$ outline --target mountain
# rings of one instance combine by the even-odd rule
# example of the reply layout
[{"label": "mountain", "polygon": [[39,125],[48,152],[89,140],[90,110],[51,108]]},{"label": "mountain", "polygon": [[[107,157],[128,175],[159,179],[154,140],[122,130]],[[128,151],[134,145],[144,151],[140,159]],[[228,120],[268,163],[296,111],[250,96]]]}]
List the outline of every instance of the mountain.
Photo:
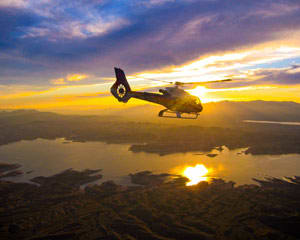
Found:
[{"label": "mountain", "polygon": [[128,108],[123,111],[116,111],[111,115],[84,116],[80,115],[67,115],[29,110],[8,111],[0,112],[0,145],[23,140],[33,140],[39,138],[50,139],[63,138],[74,141],[100,141],[108,143],[121,143],[132,144],[130,150],[134,152],[149,152],[163,155],[180,152],[199,151],[209,151],[216,147],[226,145],[229,149],[248,148],[247,153],[258,154],[273,154],[300,153],[300,126],[285,126],[277,124],[256,124],[243,122],[243,120],[294,121],[300,121],[300,104],[289,102],[270,102],[256,101],[254,102],[230,102],[210,103],[205,105],[205,111],[195,120],[170,119],[157,117],[157,107],[151,105]]},{"label": "mountain", "polygon": [[203,104],[204,108],[203,112],[201,112],[197,120],[182,120],[166,118],[161,118],[157,117],[158,113],[164,107],[157,105],[150,104],[131,107],[125,107],[122,109],[115,110],[110,112],[111,115],[123,117],[123,118],[138,121],[143,121],[168,124],[185,125],[218,126],[226,126],[239,125],[244,120],[254,120],[275,121],[300,122],[300,104],[293,102],[261,101],[234,102],[230,101],[223,101],[221,102],[212,102]]}]

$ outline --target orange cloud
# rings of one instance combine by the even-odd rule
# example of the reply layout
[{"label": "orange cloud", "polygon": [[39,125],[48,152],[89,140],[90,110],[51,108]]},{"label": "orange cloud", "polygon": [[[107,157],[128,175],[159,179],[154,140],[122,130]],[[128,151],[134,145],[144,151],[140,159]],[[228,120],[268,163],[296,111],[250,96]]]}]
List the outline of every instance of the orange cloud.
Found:
[{"label": "orange cloud", "polygon": [[82,74],[69,74],[66,79],[68,80],[66,81],[73,82],[80,81],[89,77],[88,75]]},{"label": "orange cloud", "polygon": [[[252,67],[255,69],[258,64],[272,63],[277,61],[295,58],[300,56],[300,48],[290,45],[285,45],[275,42],[268,45],[257,45],[253,48],[245,49],[233,52],[220,53],[215,55],[205,56],[199,59],[186,63],[181,66],[171,66],[163,69],[135,74],[133,77],[143,79],[156,79],[173,82],[178,81],[186,82],[199,81],[210,81],[227,78],[232,75],[235,79],[238,78],[247,79],[248,76],[242,68],[248,67],[248,68]],[[129,75],[127,79],[131,79]]]},{"label": "orange cloud", "polygon": [[64,78],[57,78],[59,79],[55,79],[51,80],[51,83],[57,85],[62,85],[67,83],[65,82]]},{"label": "orange cloud", "polygon": [[64,78],[60,78],[51,80],[50,82],[55,85],[63,85],[68,83],[66,82],[76,82],[80,81],[89,77],[89,75],[83,74],[69,74]]}]

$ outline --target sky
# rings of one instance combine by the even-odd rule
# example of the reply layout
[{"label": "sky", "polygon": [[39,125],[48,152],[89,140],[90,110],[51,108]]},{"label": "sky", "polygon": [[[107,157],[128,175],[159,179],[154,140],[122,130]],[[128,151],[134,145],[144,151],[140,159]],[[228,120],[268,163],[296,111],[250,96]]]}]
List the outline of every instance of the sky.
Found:
[{"label": "sky", "polygon": [[[114,80],[114,66],[124,69],[133,89],[140,90],[156,90],[161,84],[144,78],[174,81],[206,81],[231,78],[235,81],[228,83],[209,84],[187,90],[200,97],[203,102],[227,100],[236,101],[263,100],[300,102],[300,0],[246,0],[240,1],[232,0],[77,0],[0,0],[0,109],[18,109],[27,108],[53,110],[100,109],[117,108],[121,105],[108,92]],[[130,101],[127,105],[143,104],[140,100]]]}]

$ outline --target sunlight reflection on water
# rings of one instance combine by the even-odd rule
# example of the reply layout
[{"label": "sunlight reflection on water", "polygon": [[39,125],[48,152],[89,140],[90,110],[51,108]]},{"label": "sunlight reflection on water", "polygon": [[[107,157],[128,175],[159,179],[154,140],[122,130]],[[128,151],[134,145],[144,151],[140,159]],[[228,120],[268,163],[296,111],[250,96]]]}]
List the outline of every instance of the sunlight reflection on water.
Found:
[{"label": "sunlight reflection on water", "polygon": [[202,181],[207,181],[208,179],[207,175],[209,171],[203,164],[196,164],[198,165],[186,167],[183,172],[182,175],[188,178],[189,180],[190,181],[185,184],[188,186],[189,186],[197,184]]},{"label": "sunlight reflection on water", "polygon": [[146,170],[152,171],[154,173],[170,173],[177,174],[186,167],[202,164],[209,170],[213,169],[205,176],[221,178],[234,181],[240,184],[246,184],[253,183],[252,178],[262,178],[267,176],[278,177],[300,175],[300,155],[296,154],[276,155],[278,156],[262,155],[255,156],[243,154],[245,149],[228,150],[225,146],[222,150],[214,150],[209,153],[196,152],[172,154],[168,155],[160,156],[156,154],[140,153],[133,153],[128,150],[131,145],[107,144],[100,142],[84,142],[86,143],[72,142],[66,145],[64,139],[50,140],[38,139],[33,141],[24,141],[2,146],[0,148],[0,162],[13,163],[18,163],[22,165],[21,170],[25,172],[34,171],[8,180],[17,181],[25,181],[40,175],[47,176],[52,175],[69,168],[73,168],[77,170],[92,169],[103,169],[103,179],[98,182],[113,180],[119,183],[128,184],[128,174]]}]

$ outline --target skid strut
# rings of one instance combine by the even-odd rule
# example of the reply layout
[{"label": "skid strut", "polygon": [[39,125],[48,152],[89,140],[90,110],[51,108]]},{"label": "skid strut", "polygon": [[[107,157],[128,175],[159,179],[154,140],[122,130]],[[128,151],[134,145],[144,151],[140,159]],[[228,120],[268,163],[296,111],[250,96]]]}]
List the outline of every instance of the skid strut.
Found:
[{"label": "skid strut", "polygon": [[[165,110],[161,110],[158,115],[159,117],[172,118],[190,119],[197,119],[197,118],[199,114],[200,113],[184,113],[179,112],[171,111],[167,109],[163,109]],[[182,116],[183,113],[185,116]],[[170,114],[172,115],[169,115]]]}]

